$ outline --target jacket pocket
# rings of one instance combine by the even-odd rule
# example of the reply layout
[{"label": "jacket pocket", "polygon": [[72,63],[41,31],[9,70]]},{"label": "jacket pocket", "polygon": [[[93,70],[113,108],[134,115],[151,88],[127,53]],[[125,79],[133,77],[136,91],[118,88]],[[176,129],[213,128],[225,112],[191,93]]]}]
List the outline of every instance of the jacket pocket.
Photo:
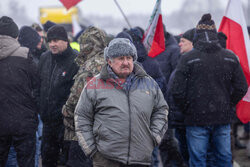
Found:
[{"label": "jacket pocket", "polygon": [[93,132],[94,138],[97,144],[99,141],[99,132],[102,125],[101,123],[97,122],[95,126],[93,128]]},{"label": "jacket pocket", "polygon": [[152,140],[153,140],[154,147],[158,146],[159,145],[157,141],[155,136],[153,134],[155,133],[151,132],[150,132]]}]

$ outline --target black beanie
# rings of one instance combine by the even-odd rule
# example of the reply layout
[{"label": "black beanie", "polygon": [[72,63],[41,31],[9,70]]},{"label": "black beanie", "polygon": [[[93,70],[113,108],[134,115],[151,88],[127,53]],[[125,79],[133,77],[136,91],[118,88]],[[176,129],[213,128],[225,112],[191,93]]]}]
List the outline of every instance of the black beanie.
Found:
[{"label": "black beanie", "polygon": [[47,32],[48,32],[49,28],[50,28],[55,25],[56,25],[56,23],[49,21],[48,21],[44,24],[43,25],[44,31]]},{"label": "black beanie", "polygon": [[17,38],[19,32],[17,24],[12,20],[13,19],[7,16],[2,16],[0,19],[0,35],[5,35],[15,38]]},{"label": "black beanie", "polygon": [[201,19],[198,23],[196,27],[196,31],[197,33],[201,33],[205,31],[209,32],[213,32],[217,34],[217,32],[216,28],[215,23],[211,18],[211,14],[207,13],[209,14],[204,14]]},{"label": "black beanie", "polygon": [[195,28],[191,29],[190,29],[185,32],[182,36],[182,38],[184,38],[192,42],[193,42],[193,41],[195,34],[195,30],[196,32]]},{"label": "black beanie", "polygon": [[196,30],[195,35],[193,41],[193,43],[196,43],[198,41],[204,41],[209,43],[213,42],[214,43],[218,42],[217,33],[216,27],[214,22],[211,18],[211,15],[209,14],[204,14],[201,19],[198,23],[196,27]]},{"label": "black beanie", "polygon": [[32,28],[28,26],[23,26],[22,28],[21,26],[20,32],[18,37],[18,41],[22,47],[23,46],[26,47],[30,49],[35,49],[39,42],[40,42],[41,38],[41,36]]},{"label": "black beanie", "polygon": [[128,32],[123,31],[119,33],[118,33],[115,38],[126,38],[130,40],[132,43],[133,41],[133,40],[131,36],[129,35],[131,34],[126,33]]},{"label": "black beanie", "polygon": [[68,41],[68,36],[66,31],[64,27],[60,25],[56,25],[50,28],[49,29],[47,33],[47,41],[49,42],[54,39],[66,41]]}]

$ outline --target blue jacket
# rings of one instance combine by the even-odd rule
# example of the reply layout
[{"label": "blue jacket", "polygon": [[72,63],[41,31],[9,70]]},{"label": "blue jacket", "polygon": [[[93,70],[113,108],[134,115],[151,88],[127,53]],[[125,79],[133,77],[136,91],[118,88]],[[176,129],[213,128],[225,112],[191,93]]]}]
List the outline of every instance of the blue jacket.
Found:
[{"label": "blue jacket", "polygon": [[142,38],[143,36],[139,30],[138,28],[134,28],[130,30],[129,33],[133,40],[133,42],[137,50],[138,62],[141,63],[141,64],[148,75],[150,76],[156,81],[160,88],[163,93],[164,97],[166,96],[166,89],[167,83],[165,77],[162,72],[161,67],[160,69],[159,63],[156,59],[149,57],[148,56],[147,52],[142,42]]},{"label": "blue jacket", "polygon": [[167,83],[168,83],[170,75],[171,75],[172,71],[176,68],[180,53],[180,50],[178,45],[176,41],[172,35],[168,33],[165,33],[165,51],[155,57],[155,58],[158,62],[160,64],[160,68],[162,71]]}]

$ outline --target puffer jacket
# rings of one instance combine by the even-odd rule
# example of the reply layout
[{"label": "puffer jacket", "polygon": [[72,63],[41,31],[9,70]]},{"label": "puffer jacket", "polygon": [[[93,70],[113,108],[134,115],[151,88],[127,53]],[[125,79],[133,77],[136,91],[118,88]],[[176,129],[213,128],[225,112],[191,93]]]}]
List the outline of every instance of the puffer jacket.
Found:
[{"label": "puffer jacket", "polygon": [[89,82],[82,92],[75,111],[75,119],[76,131],[79,143],[86,155],[93,156],[96,151],[100,152],[106,158],[120,162],[124,164],[136,164],[149,165],[151,162],[151,156],[154,147],[160,143],[162,137],[167,129],[167,123],[168,107],[164,99],[162,92],[156,82],[149,76],[143,70],[139,65],[135,64],[134,69],[135,78],[129,91],[122,89],[109,74],[106,66],[102,69],[101,73]]},{"label": "puffer jacket", "polygon": [[3,35],[0,35],[0,100],[0,136],[11,135],[34,134],[37,128],[38,121],[37,117],[38,109],[36,102],[36,97],[38,96],[39,84],[39,80],[37,70],[35,64],[28,58],[28,48],[21,47],[17,40],[11,37]]}]

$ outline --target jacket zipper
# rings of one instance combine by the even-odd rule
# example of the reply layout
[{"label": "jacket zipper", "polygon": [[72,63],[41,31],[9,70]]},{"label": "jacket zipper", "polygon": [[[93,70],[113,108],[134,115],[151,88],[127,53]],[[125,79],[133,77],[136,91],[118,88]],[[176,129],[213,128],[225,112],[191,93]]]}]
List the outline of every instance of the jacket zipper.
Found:
[{"label": "jacket zipper", "polygon": [[[131,140],[131,113],[130,98],[129,93],[131,89],[131,88],[133,85],[132,83],[127,93],[125,90],[127,96],[129,109],[129,130],[128,145],[128,152],[127,157],[128,155],[127,161],[127,165],[129,165],[130,150],[130,148],[131,144],[130,146]],[[136,79],[132,82],[135,83],[137,83],[135,82],[139,79]]]},{"label": "jacket zipper", "polygon": [[[51,89],[52,85],[52,80],[55,70],[57,66],[57,63],[55,63],[55,68],[54,66],[50,79],[49,93],[49,95],[48,93],[49,97],[50,98]],[[49,99],[48,99],[49,101],[51,100]]]},{"label": "jacket zipper", "polygon": [[129,165],[130,150],[131,135],[131,113],[130,102],[129,93],[129,89],[127,93],[126,91],[127,99],[128,99],[129,113],[129,130],[128,145],[128,154],[127,157],[128,155],[127,161],[127,165]]}]

